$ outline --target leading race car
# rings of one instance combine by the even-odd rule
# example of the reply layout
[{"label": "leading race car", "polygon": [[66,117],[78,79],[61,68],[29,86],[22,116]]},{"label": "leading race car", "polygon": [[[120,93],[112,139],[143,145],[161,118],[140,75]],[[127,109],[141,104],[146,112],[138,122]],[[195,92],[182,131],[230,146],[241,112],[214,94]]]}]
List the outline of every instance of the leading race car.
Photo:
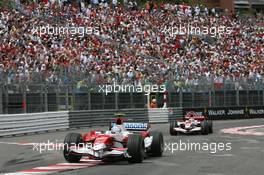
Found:
[{"label": "leading race car", "polygon": [[163,137],[162,133],[153,131],[152,133],[150,130],[150,125],[147,123],[139,123],[123,122],[123,118],[117,118],[115,122],[110,125],[111,126],[109,130],[104,132],[100,131],[93,131],[86,133],[82,135],[78,133],[70,133],[65,137],[64,144],[64,152],[63,150],[64,157],[69,163],[79,162],[82,156],[87,156],[92,159],[107,161],[126,159],[131,163],[138,163],[142,162],[145,157],[150,156],[162,156],[164,144]]},{"label": "leading race car", "polygon": [[192,133],[201,133],[202,135],[206,135],[210,133],[213,133],[213,124],[211,120],[207,120],[205,116],[198,115],[198,114],[194,112],[190,112],[186,114],[182,120],[180,120],[173,122],[170,123],[170,135],[176,135],[179,133],[183,133],[187,134]]}]

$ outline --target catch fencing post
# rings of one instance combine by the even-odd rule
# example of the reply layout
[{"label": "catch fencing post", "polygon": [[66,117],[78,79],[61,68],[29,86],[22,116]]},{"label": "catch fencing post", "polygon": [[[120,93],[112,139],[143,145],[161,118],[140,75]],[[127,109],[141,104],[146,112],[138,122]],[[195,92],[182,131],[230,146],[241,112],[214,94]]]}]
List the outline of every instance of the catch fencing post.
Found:
[{"label": "catch fencing post", "polygon": [[45,112],[44,105],[45,107],[44,102],[44,91],[43,84],[40,84],[40,97],[39,95],[40,101],[40,112]]},{"label": "catch fencing post", "polygon": [[172,107],[171,97],[171,93],[173,92],[169,92],[168,95],[168,107]]},{"label": "catch fencing post", "polygon": [[224,90],[223,88],[224,94],[223,93],[224,102],[224,106],[226,106],[226,88],[224,84]]},{"label": "catch fencing post", "polygon": [[168,95],[168,107],[173,107],[173,105],[171,103],[171,93],[173,92],[169,92]]},{"label": "catch fencing post", "polygon": [[0,114],[3,114],[3,98],[2,100],[3,96],[3,91],[2,87],[3,87],[1,83],[0,85]]},{"label": "catch fencing post", "polygon": [[209,107],[212,107],[212,92],[210,88],[209,93],[209,100],[208,98],[209,102]]},{"label": "catch fencing post", "polygon": [[210,87],[211,95],[211,106],[214,106],[215,104],[215,90],[213,82],[211,80],[211,89]]},{"label": "catch fencing post", "polygon": [[88,96],[88,110],[91,110],[91,94],[90,89],[89,87]]},{"label": "catch fencing post", "polygon": [[48,110],[48,97],[47,93],[48,89],[47,85],[44,85],[44,112],[47,112]]},{"label": "catch fencing post", "polygon": [[115,109],[118,109],[118,93],[116,92],[114,92],[115,96]]},{"label": "catch fencing post", "polygon": [[66,108],[67,112],[69,109],[69,87],[70,86],[66,85],[66,96],[65,100]]},{"label": "catch fencing post", "polygon": [[191,91],[193,92],[191,92],[192,96],[192,97],[191,101],[192,99],[191,104],[192,102],[191,107],[197,107],[193,104],[195,103],[194,100],[194,90],[193,87]]},{"label": "catch fencing post", "polygon": [[263,101],[262,99],[262,104],[264,107],[264,88],[262,91],[262,95]]},{"label": "catch fencing post", "polygon": [[146,104],[147,108],[150,108],[150,93],[148,93],[147,95],[146,93],[147,99],[147,106]]},{"label": "catch fencing post", "polygon": [[180,101],[180,107],[183,107],[183,100],[182,87],[180,87],[179,98],[180,98],[179,103]]},{"label": "catch fencing post", "polygon": [[239,89],[237,89],[236,92],[236,105],[239,106],[240,105],[239,96]]},{"label": "catch fencing post", "polygon": [[260,107],[261,105],[261,98],[260,94],[261,94],[260,90],[258,88],[258,103],[257,103]]},{"label": "catch fencing post", "polygon": [[55,89],[56,103],[56,111],[59,111],[59,106],[60,102],[59,95],[60,94],[59,91],[60,86],[59,85],[55,85],[57,86]]},{"label": "catch fencing post", "polygon": [[249,90],[247,88],[247,95],[246,93],[247,101],[246,105],[248,106],[250,104],[249,101]]},{"label": "catch fencing post", "polygon": [[106,99],[105,101],[106,95],[105,93],[102,93],[102,109],[105,109],[105,103]]},{"label": "catch fencing post", "polygon": [[9,95],[8,86],[6,85],[4,86],[5,100],[5,105],[6,103],[5,110],[5,114],[8,114],[9,104]]},{"label": "catch fencing post", "polygon": [[134,93],[130,92],[130,108],[133,108],[133,104],[132,106],[133,102],[133,94]]},{"label": "catch fencing post", "polygon": [[27,92],[26,93],[27,89],[26,85],[23,85],[22,92],[23,90],[22,95],[22,107],[23,113],[26,113],[27,111],[27,104],[26,100]]},{"label": "catch fencing post", "polygon": [[76,87],[74,86],[70,86],[71,88],[71,110],[75,110],[76,109],[75,105],[76,107]]}]

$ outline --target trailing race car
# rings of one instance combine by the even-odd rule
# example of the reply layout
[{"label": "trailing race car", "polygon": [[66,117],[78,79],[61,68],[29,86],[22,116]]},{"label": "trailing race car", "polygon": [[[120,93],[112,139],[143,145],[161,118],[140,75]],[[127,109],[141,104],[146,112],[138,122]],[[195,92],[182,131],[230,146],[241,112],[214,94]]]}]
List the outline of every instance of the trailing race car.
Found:
[{"label": "trailing race car", "polygon": [[210,133],[213,133],[213,124],[211,120],[207,120],[205,116],[201,116],[194,112],[188,112],[185,117],[181,120],[180,120],[173,122],[170,123],[170,135],[176,135],[179,133],[186,133],[184,134],[193,133],[201,133],[202,135],[206,135]]},{"label": "trailing race car", "polygon": [[150,127],[149,123],[134,123],[128,122],[124,123],[122,118],[117,118],[115,122],[110,125],[111,126],[109,130],[105,132],[99,131],[93,131],[86,133],[82,135],[78,133],[70,133],[65,137],[64,144],[64,150],[63,152],[65,160],[72,163],[79,162],[82,156],[87,156],[92,159],[107,161],[126,159],[131,163],[138,163],[142,162],[145,157],[150,156],[155,156],[159,157],[162,156],[164,144],[163,137],[162,133],[153,131],[154,132],[149,131]]}]

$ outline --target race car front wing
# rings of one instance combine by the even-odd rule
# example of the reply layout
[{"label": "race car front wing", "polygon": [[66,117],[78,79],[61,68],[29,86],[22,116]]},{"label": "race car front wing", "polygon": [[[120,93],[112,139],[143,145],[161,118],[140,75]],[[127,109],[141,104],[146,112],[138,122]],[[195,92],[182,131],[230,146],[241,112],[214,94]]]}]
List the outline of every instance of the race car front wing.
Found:
[{"label": "race car front wing", "polygon": [[195,127],[191,129],[185,129],[178,127],[172,129],[175,131],[185,133],[189,133],[201,131],[201,127]]}]

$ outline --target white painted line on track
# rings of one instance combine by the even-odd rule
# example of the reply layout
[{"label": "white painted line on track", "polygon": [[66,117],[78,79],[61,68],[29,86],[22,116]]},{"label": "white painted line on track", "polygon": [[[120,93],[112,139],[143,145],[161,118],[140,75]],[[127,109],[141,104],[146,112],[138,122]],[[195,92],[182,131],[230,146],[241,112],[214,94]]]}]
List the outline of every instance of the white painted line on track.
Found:
[{"label": "white painted line on track", "polygon": [[261,147],[241,147],[241,149],[248,150],[258,150],[263,148]]},{"label": "white painted line on track", "polygon": [[86,158],[82,158],[84,159],[81,159],[80,163],[60,163],[52,165],[37,167],[31,169],[23,170],[17,172],[11,173],[6,173],[6,175],[25,175],[40,174],[38,175],[52,174],[60,172],[72,170],[86,168],[96,166],[102,163],[102,161],[98,160],[94,160]]},{"label": "white painted line on track", "polygon": [[38,143],[34,143],[20,142],[0,142],[0,144],[5,144],[12,145],[16,145],[29,146],[33,146]]},{"label": "white painted line on track", "polygon": [[232,154],[214,154],[211,156],[218,157],[232,157],[236,155]]},{"label": "white painted line on track", "polygon": [[42,175],[55,173],[57,172],[46,172],[48,173],[40,172],[34,172],[28,173],[17,172],[13,173],[6,173],[3,175],[33,175],[31,174]]}]

